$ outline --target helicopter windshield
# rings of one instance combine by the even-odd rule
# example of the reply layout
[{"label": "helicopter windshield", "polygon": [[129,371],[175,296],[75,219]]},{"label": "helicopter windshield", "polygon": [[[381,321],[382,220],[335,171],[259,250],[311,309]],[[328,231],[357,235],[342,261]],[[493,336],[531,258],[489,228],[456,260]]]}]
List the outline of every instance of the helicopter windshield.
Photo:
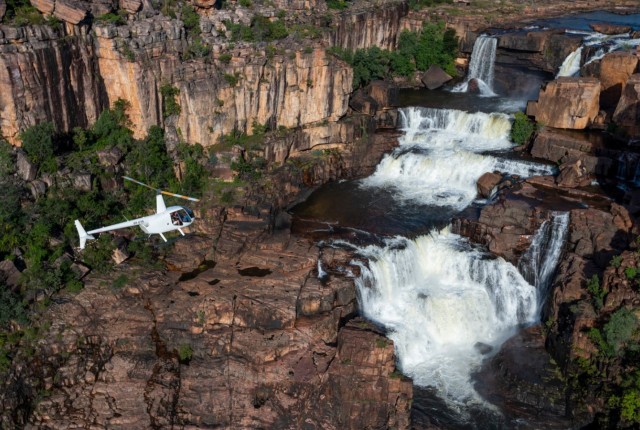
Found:
[{"label": "helicopter windshield", "polygon": [[179,218],[181,222],[185,223],[189,223],[192,221],[192,217],[189,214],[185,209],[186,208],[183,208],[177,211],[177,213]]}]

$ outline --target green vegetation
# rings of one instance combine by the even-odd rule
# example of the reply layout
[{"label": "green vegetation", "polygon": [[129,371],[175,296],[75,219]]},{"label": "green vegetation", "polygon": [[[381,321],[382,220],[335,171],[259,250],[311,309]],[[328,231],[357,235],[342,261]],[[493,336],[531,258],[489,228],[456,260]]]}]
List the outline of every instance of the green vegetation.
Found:
[{"label": "green vegetation", "polygon": [[377,338],[376,341],[376,347],[381,348],[386,348],[388,345],[387,339],[383,338]]},{"label": "green vegetation", "polygon": [[[638,327],[638,320],[635,314],[626,308],[621,308],[612,314],[610,320],[604,325],[604,333],[607,344],[614,353],[620,355],[623,351],[623,349],[632,338]],[[638,348],[637,344],[633,347]]]},{"label": "green vegetation", "polygon": [[102,22],[114,24],[114,25],[118,26],[126,24],[126,11],[120,9],[117,14],[111,12],[103,15],[97,18],[97,20]]},{"label": "green vegetation", "polygon": [[626,267],[624,271],[625,275],[628,280],[632,280],[636,278],[637,277],[638,271],[636,267]]},{"label": "green vegetation", "polygon": [[419,10],[427,7],[431,7],[440,4],[451,4],[453,0],[409,0],[408,3],[409,7],[413,10]]},{"label": "green vegetation", "polygon": [[200,25],[200,17],[193,6],[187,3],[182,6],[181,13],[181,19],[189,35],[196,35],[201,33]]},{"label": "green vegetation", "polygon": [[610,265],[614,267],[615,268],[619,268],[621,264],[622,260],[622,257],[618,255],[611,258]]},{"label": "green vegetation", "polygon": [[211,53],[211,47],[199,38],[194,38],[192,42],[189,45],[186,53],[183,59],[188,60],[194,58],[207,58]]},{"label": "green vegetation", "polygon": [[587,289],[592,296],[594,306],[596,310],[600,310],[603,306],[603,300],[607,293],[600,285],[599,279],[597,275],[593,275],[591,279],[589,280],[587,285]]},{"label": "green vegetation", "polygon": [[397,50],[392,52],[383,50],[377,47],[357,50],[353,52],[336,47],[331,48],[327,51],[351,65],[354,70],[353,87],[358,88],[366,85],[373,79],[383,79],[395,76],[410,76],[416,71],[425,71],[432,65],[437,65],[454,77],[457,73],[453,62],[457,54],[458,39],[454,30],[445,28],[444,22],[438,23],[424,23],[422,29],[418,34],[404,30],[400,36]]},{"label": "green vegetation", "polygon": [[179,93],[179,89],[169,84],[165,84],[160,87],[160,92],[162,96],[163,102],[163,119],[173,115],[179,115],[181,111],[181,105],[176,101],[176,97]]},{"label": "green vegetation", "polygon": [[22,142],[22,147],[30,161],[36,165],[39,170],[48,173],[54,173],[57,169],[55,157],[58,148],[55,139],[55,125],[51,122],[43,122],[32,127],[24,131],[19,135]]},{"label": "green vegetation", "polygon": [[327,7],[330,9],[338,10],[342,10],[348,8],[350,4],[351,3],[345,0],[327,0]]},{"label": "green vegetation", "polygon": [[229,21],[224,22],[226,28],[231,31],[232,35],[231,39],[234,41],[244,40],[242,41],[255,42],[272,41],[282,39],[288,36],[289,32],[283,20],[279,19],[272,21],[267,17],[258,14],[253,17],[249,26],[242,24],[236,24]]},{"label": "green vegetation", "polygon": [[237,71],[235,74],[231,74],[225,73],[223,77],[228,84],[232,87],[235,87],[238,83],[240,78],[240,74]]},{"label": "green vegetation", "polygon": [[176,10],[177,4],[176,0],[159,0],[156,5],[156,9],[159,5],[160,12],[165,16],[175,19],[176,17]]},{"label": "green vegetation", "polygon": [[191,360],[193,356],[193,350],[190,344],[180,344],[177,350],[178,355],[180,362],[184,363],[188,363]]},{"label": "green vegetation", "polygon": [[514,120],[511,131],[511,140],[519,145],[527,144],[532,136],[536,129],[535,123],[530,120],[523,112],[516,112],[514,115]]},{"label": "green vegetation", "polygon": [[124,287],[129,281],[128,276],[124,274],[120,274],[112,283],[112,287],[115,289],[120,289]]},{"label": "green vegetation", "polygon": [[[6,10],[3,22],[10,22],[15,25],[19,26],[32,25],[41,25],[49,23],[39,11],[35,7],[30,4],[29,0],[6,0]],[[55,23],[52,20],[51,23]]]},{"label": "green vegetation", "polygon": [[230,63],[232,59],[232,55],[228,53],[223,53],[218,57],[219,61],[223,63],[224,64],[228,64]]}]

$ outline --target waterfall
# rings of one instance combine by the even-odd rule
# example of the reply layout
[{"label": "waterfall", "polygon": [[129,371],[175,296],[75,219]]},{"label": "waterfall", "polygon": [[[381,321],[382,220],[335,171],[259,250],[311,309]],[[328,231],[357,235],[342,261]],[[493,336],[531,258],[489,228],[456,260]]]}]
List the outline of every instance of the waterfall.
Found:
[{"label": "waterfall", "polygon": [[458,85],[451,91],[456,92],[467,92],[468,88],[468,84],[471,79],[477,80],[481,96],[489,97],[496,96],[493,90],[494,70],[495,56],[496,58],[497,39],[489,36],[481,35],[476,40],[472,51],[468,74],[467,78],[464,83]]},{"label": "waterfall", "polygon": [[526,281],[514,266],[500,258],[493,258],[447,230],[412,239],[396,238],[383,247],[371,246],[359,250],[359,254],[369,259],[368,264],[361,264],[361,277],[356,281],[361,308],[366,317],[388,328],[387,336],[394,341],[399,366],[403,373],[413,378],[415,385],[436,387],[439,393],[454,407],[470,402],[480,402],[471,382],[471,374],[481,363],[488,350],[495,349],[515,331],[519,325],[536,321],[537,315],[538,291]]},{"label": "waterfall", "polygon": [[488,151],[506,150],[514,146],[509,140],[511,124],[509,115],[497,113],[469,113],[456,110],[420,108],[406,108],[401,110],[402,125],[405,133],[395,151],[385,156],[372,176],[360,181],[363,187],[386,187],[394,190],[394,198],[430,206],[445,206],[460,210],[472,203],[477,195],[476,182],[482,174],[496,170],[506,174],[524,177],[553,174],[555,167],[537,163],[506,159],[499,156],[484,154]]},{"label": "waterfall", "polygon": [[581,58],[583,47],[581,46],[575,50],[568,55],[563,62],[555,78],[562,77],[569,77],[574,76],[580,72],[580,66]]},{"label": "waterfall", "polygon": [[562,251],[568,231],[569,219],[569,212],[565,213],[554,213],[551,220],[545,221],[536,233],[528,250],[523,254],[518,263],[518,269],[526,281],[537,288],[539,301],[538,306],[541,306],[546,297]]}]

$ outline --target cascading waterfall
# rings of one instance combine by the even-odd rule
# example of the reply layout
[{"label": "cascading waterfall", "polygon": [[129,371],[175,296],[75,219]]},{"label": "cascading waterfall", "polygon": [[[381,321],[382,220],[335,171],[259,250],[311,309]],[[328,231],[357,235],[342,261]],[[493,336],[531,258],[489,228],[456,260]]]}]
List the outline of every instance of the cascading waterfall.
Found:
[{"label": "cascading waterfall", "polygon": [[580,47],[568,55],[563,62],[555,78],[562,77],[569,77],[574,76],[579,73],[582,54],[583,47],[581,45]]},{"label": "cascading waterfall", "polygon": [[482,174],[496,170],[507,174],[525,177],[555,173],[555,167],[483,154],[484,152],[506,150],[514,146],[509,140],[511,123],[508,115],[497,113],[469,113],[457,110],[418,108],[413,107],[401,109],[402,126],[406,134],[401,138],[399,147],[392,153],[384,157],[374,174],[362,181],[363,187],[383,187],[394,188],[396,199],[432,206],[446,206],[461,210],[473,202],[477,195],[476,182]]},{"label": "cascading waterfall", "polygon": [[494,70],[495,56],[496,58],[497,38],[481,35],[476,40],[472,51],[468,74],[467,78],[464,83],[458,85],[451,91],[456,92],[467,92],[468,88],[468,84],[471,79],[477,80],[481,96],[489,97],[497,95],[493,90]]},{"label": "cascading waterfall", "polygon": [[568,230],[569,220],[569,213],[554,213],[551,220],[545,221],[536,233],[529,248],[525,254],[523,254],[518,263],[518,268],[525,280],[536,287],[539,292],[538,296],[539,300],[538,306],[542,306],[542,302],[546,297],[548,291],[564,245]]},{"label": "cascading waterfall", "polygon": [[481,364],[485,347],[496,348],[514,332],[518,325],[535,321],[538,299],[535,287],[526,282],[514,266],[500,258],[495,259],[472,247],[462,238],[445,230],[412,240],[395,238],[387,247],[371,246],[359,252],[370,260],[368,266],[362,266],[362,275],[357,281],[360,303],[365,317],[384,325],[389,331],[387,336],[394,341],[398,362],[402,372],[413,378],[415,385],[436,387],[439,393],[455,407],[471,401],[480,401],[472,385],[470,373]]},{"label": "cascading waterfall", "polygon": [[566,33],[583,35],[583,45],[573,52],[569,54],[562,64],[556,77],[567,76],[574,76],[579,75],[580,67],[580,61],[583,47],[597,47],[594,53],[589,56],[584,63],[584,66],[601,59],[608,53],[624,49],[627,50],[640,46],[640,39],[631,39],[628,34],[610,35],[605,35],[597,32],[575,31],[566,31]]},{"label": "cascading waterfall", "polygon": [[[357,280],[359,300],[364,316],[386,327],[390,338],[394,341],[399,366],[417,385],[434,387],[450,405],[464,415],[464,406],[471,402],[481,402],[473,387],[470,374],[480,366],[489,349],[494,351],[523,324],[536,322],[545,289],[537,286],[549,282],[564,242],[569,215],[557,214],[534,238],[535,250],[530,251],[526,266],[534,274],[532,283],[528,282],[516,267],[501,258],[495,258],[446,229],[412,239],[400,237],[388,239],[384,246],[353,247],[367,262],[353,262],[361,267],[361,275]],[[485,172],[495,170],[518,175],[550,174],[555,170],[548,166],[483,154],[487,151],[501,151],[509,148],[510,117],[503,114],[469,113],[453,110],[417,108],[405,108],[401,113],[405,134],[395,152],[384,158],[373,175],[361,182],[364,187],[393,187],[395,198],[438,207],[464,208],[476,198],[476,180]]]}]

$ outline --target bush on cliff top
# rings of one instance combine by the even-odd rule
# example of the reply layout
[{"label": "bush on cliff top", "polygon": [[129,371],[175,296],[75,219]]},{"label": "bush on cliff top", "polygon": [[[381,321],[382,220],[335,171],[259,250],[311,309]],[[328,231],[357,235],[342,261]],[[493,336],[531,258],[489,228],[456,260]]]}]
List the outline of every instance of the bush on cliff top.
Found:
[{"label": "bush on cliff top", "polygon": [[446,29],[443,22],[437,23],[424,23],[422,30],[418,34],[405,30],[400,35],[397,50],[392,52],[373,47],[366,49],[360,49],[353,52],[336,47],[331,48],[327,51],[351,65],[354,70],[353,85],[354,89],[368,84],[373,79],[383,79],[395,76],[411,76],[416,70],[425,71],[432,65],[438,65],[452,76],[456,75],[454,60],[457,54],[458,39],[453,29]]},{"label": "bush on cliff top", "polygon": [[512,125],[511,134],[511,140],[519,145],[523,145],[529,142],[531,137],[535,131],[536,127],[535,123],[530,120],[523,112],[516,112],[514,115],[514,121]]}]

